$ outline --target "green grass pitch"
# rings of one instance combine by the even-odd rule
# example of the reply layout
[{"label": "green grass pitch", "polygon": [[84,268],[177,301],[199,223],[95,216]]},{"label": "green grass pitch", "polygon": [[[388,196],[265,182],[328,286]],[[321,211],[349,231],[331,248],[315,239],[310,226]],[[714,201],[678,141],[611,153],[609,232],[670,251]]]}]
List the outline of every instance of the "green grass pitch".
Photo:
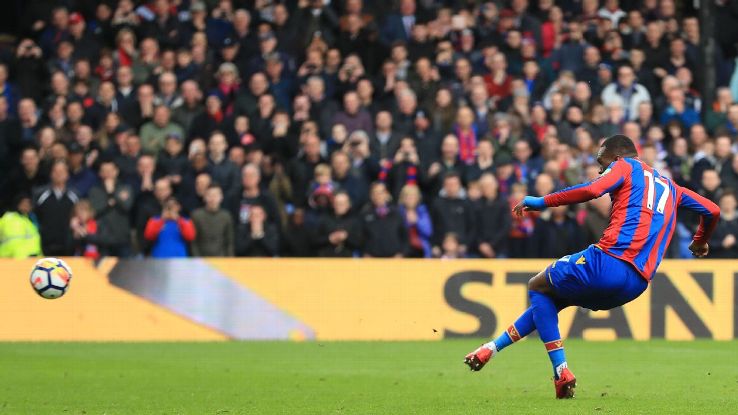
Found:
[{"label": "green grass pitch", "polygon": [[480,341],[457,340],[437,342],[304,342],[149,343],[137,344],[105,343],[0,343],[0,414],[262,414],[275,413],[304,414],[438,414],[502,414],[590,414],[667,413],[734,414],[738,412],[738,342],[695,341],[686,343],[666,342],[587,342],[570,340],[566,342],[567,359],[580,384],[574,401],[555,401],[548,359],[539,341],[529,339],[507,349],[480,372],[470,372],[462,362],[463,356]]}]

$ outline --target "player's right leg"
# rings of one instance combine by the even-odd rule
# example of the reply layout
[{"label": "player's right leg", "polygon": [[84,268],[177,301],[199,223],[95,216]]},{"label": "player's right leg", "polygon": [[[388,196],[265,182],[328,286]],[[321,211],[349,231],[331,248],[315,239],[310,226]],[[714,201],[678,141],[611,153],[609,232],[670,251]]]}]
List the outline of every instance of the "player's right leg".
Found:
[{"label": "player's right leg", "polygon": [[464,361],[473,371],[479,371],[498,353],[506,347],[528,335],[535,329],[535,324],[533,318],[532,309],[529,307],[524,313],[499,336],[493,340],[480,346],[480,347],[466,355]]},{"label": "player's right leg", "polygon": [[[586,251],[584,251],[558,261],[547,268],[545,274],[534,277],[529,283],[529,295],[534,322],[540,338],[544,344],[551,362],[554,374],[554,382],[557,398],[573,398],[576,379],[568,368],[563,344],[558,325],[558,313],[562,308],[556,304],[568,304],[557,292],[554,280],[562,271],[566,273],[563,263],[567,264],[571,261],[577,261],[576,256],[583,256]],[[552,271],[558,267],[558,271]]]}]

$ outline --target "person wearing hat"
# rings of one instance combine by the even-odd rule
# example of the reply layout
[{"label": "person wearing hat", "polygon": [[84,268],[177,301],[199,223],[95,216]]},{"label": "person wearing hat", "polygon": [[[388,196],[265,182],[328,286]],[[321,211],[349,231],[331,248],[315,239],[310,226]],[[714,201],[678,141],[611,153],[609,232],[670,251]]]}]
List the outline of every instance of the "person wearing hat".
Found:
[{"label": "person wearing hat", "polygon": [[86,22],[82,14],[78,12],[74,12],[69,15],[69,26],[70,40],[73,44],[75,49],[75,57],[78,58],[83,57],[88,59],[92,62],[97,62],[100,50],[100,44],[97,36],[87,30]]},{"label": "person wearing hat", "polygon": [[221,64],[217,66],[220,67],[224,63],[230,63],[243,68],[247,63],[243,58],[248,55],[241,52],[241,45],[234,37],[225,37],[220,44],[220,54]]},{"label": "person wearing hat", "polygon": [[32,204],[30,195],[22,193],[15,197],[12,209],[6,212],[0,219],[0,258],[13,258],[20,259],[29,257],[42,255],[41,244],[41,239],[38,227],[38,222],[35,215],[32,211]]},{"label": "person wearing hat", "polygon": [[268,31],[260,34],[258,43],[259,49],[258,53],[250,60],[247,66],[247,73],[252,74],[256,72],[264,70],[267,58],[272,57],[272,55],[276,53],[282,61],[287,71],[291,73],[295,71],[295,65],[293,59],[288,55],[278,50],[278,41],[274,31]]}]

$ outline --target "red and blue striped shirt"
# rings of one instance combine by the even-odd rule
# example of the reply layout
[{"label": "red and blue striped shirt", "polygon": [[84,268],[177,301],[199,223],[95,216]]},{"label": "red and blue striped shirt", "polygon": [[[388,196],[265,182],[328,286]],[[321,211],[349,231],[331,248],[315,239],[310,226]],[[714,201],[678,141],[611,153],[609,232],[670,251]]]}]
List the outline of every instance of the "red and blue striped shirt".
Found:
[{"label": "red and blue striped shirt", "polygon": [[681,206],[697,212],[701,216],[698,229],[694,236],[694,241],[701,243],[707,242],[719,219],[720,213],[718,206],[711,201],[688,189],[674,184],[669,178],[662,176],[655,170],[636,158],[621,158],[611,164],[600,177],[590,182],[575,186],[544,196],[545,206],[550,207],[584,202],[609,193],[612,200],[610,222],[597,246],[610,255],[632,264],[646,280],[650,281],[659,265],[677,225],[676,220],[677,207]]}]

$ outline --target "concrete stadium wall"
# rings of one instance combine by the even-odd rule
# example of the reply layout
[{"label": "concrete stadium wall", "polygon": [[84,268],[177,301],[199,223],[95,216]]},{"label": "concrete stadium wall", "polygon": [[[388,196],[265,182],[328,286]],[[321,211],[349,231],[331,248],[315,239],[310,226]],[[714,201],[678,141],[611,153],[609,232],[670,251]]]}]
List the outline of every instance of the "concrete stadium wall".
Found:
[{"label": "concrete stadium wall", "polygon": [[[0,291],[0,340],[98,340],[102,341],[268,339],[301,340],[431,340],[458,337],[490,337],[500,332],[528,306],[526,280],[550,263],[544,260],[411,260],[351,259],[248,259],[104,260],[97,268],[83,259],[69,259],[74,275],[69,292],[59,300],[43,300],[32,291],[27,276],[34,261],[0,261],[6,283]],[[620,309],[600,313],[571,307],[559,315],[563,336],[607,341],[616,338],[689,340],[694,338],[729,339],[738,338],[738,261],[725,260],[665,260],[651,286],[642,297]]]}]

